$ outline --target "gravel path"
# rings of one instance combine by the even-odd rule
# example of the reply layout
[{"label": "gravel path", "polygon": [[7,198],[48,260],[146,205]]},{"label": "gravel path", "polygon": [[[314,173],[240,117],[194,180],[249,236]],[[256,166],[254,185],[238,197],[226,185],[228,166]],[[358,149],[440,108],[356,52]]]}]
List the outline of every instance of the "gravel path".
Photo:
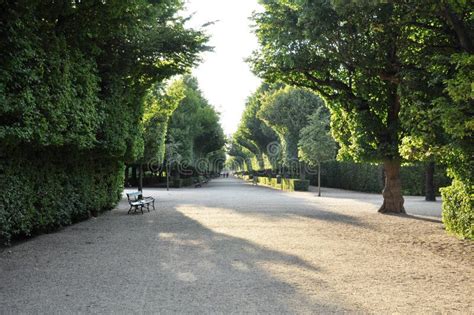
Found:
[{"label": "gravel path", "polygon": [[381,196],[330,189],[323,189],[323,197],[319,198],[312,192],[287,193],[264,187],[255,187],[242,181],[230,178],[215,180],[203,187],[176,190],[146,189],[145,194],[158,198],[157,210],[143,215],[127,215],[127,205],[125,200],[114,210],[100,217],[71,226],[57,233],[40,236],[0,251],[0,313],[148,313],[152,312],[173,313],[337,313],[342,312],[377,313],[474,313],[474,242],[462,241],[446,235],[439,220],[439,203],[426,203],[419,197],[407,197],[408,216],[393,216],[376,214]]}]

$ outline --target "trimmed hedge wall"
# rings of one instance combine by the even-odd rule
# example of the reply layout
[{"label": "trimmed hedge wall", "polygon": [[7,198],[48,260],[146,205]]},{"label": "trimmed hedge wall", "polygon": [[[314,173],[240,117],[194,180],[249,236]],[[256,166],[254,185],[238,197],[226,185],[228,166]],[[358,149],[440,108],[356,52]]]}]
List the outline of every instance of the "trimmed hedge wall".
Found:
[{"label": "trimmed hedge wall", "polygon": [[[279,184],[279,178],[270,178],[266,176],[259,176],[257,179],[258,184],[269,186],[274,188],[281,189],[289,191],[308,191],[309,187],[309,180],[291,179],[281,179]],[[242,176],[246,178],[246,175]]]},{"label": "trimmed hedge wall", "polygon": [[309,180],[291,179],[284,179],[283,177],[282,182],[282,188],[283,190],[294,191],[308,191],[309,186],[310,182]]},{"label": "trimmed hedge wall", "polygon": [[[380,193],[384,187],[383,176],[383,170],[381,166],[372,164],[334,161],[330,161],[321,164],[321,186],[328,187],[367,192]],[[425,191],[425,173],[424,164],[411,166],[402,166],[401,171],[402,187],[404,195],[424,195]],[[448,186],[451,180],[445,175],[446,171],[443,167],[438,166],[434,176],[435,186],[435,191],[438,192],[440,187]],[[310,177],[311,184],[317,185],[317,175]]]},{"label": "trimmed hedge wall", "polygon": [[[147,130],[143,123],[145,104],[150,113],[150,103],[159,97],[150,93],[162,80],[186,72],[205,48],[206,36],[200,32],[185,28],[184,22],[175,18],[182,5],[179,1],[53,1],[46,4],[39,1],[0,1],[0,242],[8,243],[13,237],[52,230],[113,207],[118,201],[123,188],[124,162],[133,162],[143,156],[144,144],[143,131]],[[153,133],[155,140],[163,139],[164,124],[159,123]],[[170,111],[158,101],[155,110]],[[167,45],[157,45],[158,41]]]},{"label": "trimmed hedge wall", "polygon": [[15,236],[28,236],[33,234],[47,232],[96,215],[101,212],[113,208],[120,199],[123,188],[124,170],[124,164],[113,159],[99,158],[92,159],[86,154],[74,154],[62,151],[50,150],[46,152],[17,152],[14,158],[4,156],[0,157],[0,186],[2,190],[0,194],[0,240],[3,244]]},{"label": "trimmed hedge wall", "polygon": [[[333,161],[322,163],[321,170],[321,180],[322,186],[327,187],[344,189],[358,191],[380,193],[384,187],[383,176],[383,171],[382,166],[365,163],[360,163]],[[425,195],[425,166],[422,164],[410,166],[402,166],[401,171],[403,195]],[[451,182],[450,178],[446,176],[446,169],[438,164],[434,177],[435,191],[438,192],[440,187],[449,186]],[[237,176],[246,180],[252,180],[252,175],[247,172],[236,172]],[[259,183],[265,185],[272,186],[271,182],[265,180],[266,176],[259,176]],[[309,175],[310,185],[317,185],[317,175]],[[264,171],[271,173],[271,170]],[[304,190],[304,183],[302,188]]]}]

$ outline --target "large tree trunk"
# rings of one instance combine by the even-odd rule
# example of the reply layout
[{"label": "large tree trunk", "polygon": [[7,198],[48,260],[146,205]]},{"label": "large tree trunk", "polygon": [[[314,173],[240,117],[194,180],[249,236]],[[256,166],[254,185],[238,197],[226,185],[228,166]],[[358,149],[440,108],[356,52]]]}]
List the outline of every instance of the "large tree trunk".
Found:
[{"label": "large tree trunk", "polygon": [[301,180],[305,180],[306,178],[306,165],[304,161],[301,161],[299,164],[299,172],[300,178]]},{"label": "large tree trunk", "polygon": [[435,189],[434,182],[435,162],[428,162],[426,166],[425,175],[425,200],[428,201],[436,201]]},{"label": "large tree trunk", "polygon": [[385,186],[383,190],[383,196],[384,200],[382,205],[378,211],[381,213],[406,213],[404,207],[404,199],[402,195],[400,173],[400,160],[384,160],[385,180]]}]

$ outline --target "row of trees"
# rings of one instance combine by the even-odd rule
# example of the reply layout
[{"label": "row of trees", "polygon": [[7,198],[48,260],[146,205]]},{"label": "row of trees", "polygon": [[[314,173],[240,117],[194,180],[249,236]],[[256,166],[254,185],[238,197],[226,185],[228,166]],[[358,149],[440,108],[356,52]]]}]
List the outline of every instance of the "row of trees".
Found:
[{"label": "row of trees", "polygon": [[167,120],[178,103],[183,88],[177,85],[166,88],[162,85],[165,79],[187,72],[198,60],[199,53],[206,50],[207,36],[201,31],[184,27],[185,20],[178,15],[183,3],[179,0],[156,1],[134,0],[130,1],[59,1],[45,3],[41,1],[0,1],[0,184],[0,238],[8,240],[13,236],[48,230],[85,218],[92,214],[113,207],[119,199],[123,187],[124,163],[161,155]]},{"label": "row of trees", "polygon": [[309,167],[320,166],[321,162],[334,159],[336,155],[336,143],[330,134],[329,121],[329,112],[322,99],[310,90],[285,86],[281,84],[263,84],[248,100],[237,131],[233,136],[228,154],[234,158],[229,160],[231,167],[247,170],[261,171],[271,169],[271,173],[281,173],[286,176],[297,176],[304,179]]},{"label": "row of trees", "polygon": [[463,237],[474,238],[473,187],[473,96],[472,87],[474,62],[472,36],[474,29],[473,5],[468,1],[447,0],[407,1],[342,1],[308,0],[298,1],[266,0],[261,2],[265,10],[253,16],[261,48],[249,59],[255,72],[269,83],[279,82],[313,91],[325,100],[331,115],[332,134],[339,145],[338,158],[359,161],[383,163],[385,174],[384,202],[379,212],[404,212],[400,175],[400,166],[404,160],[437,161],[446,164],[453,181],[451,186],[443,189],[443,220],[448,230]]},{"label": "row of trees", "polygon": [[[186,169],[195,171],[199,173],[218,173],[222,168],[225,161],[225,138],[224,133],[219,121],[219,114],[203,95],[199,88],[197,79],[188,75],[182,81],[185,87],[185,96],[176,110],[171,117],[169,131],[167,138],[169,144],[166,156],[168,159],[173,158],[170,162],[174,164],[176,171],[186,172]],[[176,169],[179,163],[181,169]]]},{"label": "row of trees", "polygon": [[199,89],[197,78],[187,75],[176,79],[164,87],[159,86],[151,90],[145,99],[145,111],[143,123],[144,130],[143,134],[144,152],[137,160],[129,163],[126,174],[132,177],[125,180],[130,184],[137,184],[141,189],[144,174],[157,184],[163,179],[163,174],[166,174],[168,183],[170,175],[174,181],[181,177],[189,177],[215,173],[219,173],[225,163],[225,153],[224,149],[225,141],[223,130],[219,122],[219,115],[204,97]]}]

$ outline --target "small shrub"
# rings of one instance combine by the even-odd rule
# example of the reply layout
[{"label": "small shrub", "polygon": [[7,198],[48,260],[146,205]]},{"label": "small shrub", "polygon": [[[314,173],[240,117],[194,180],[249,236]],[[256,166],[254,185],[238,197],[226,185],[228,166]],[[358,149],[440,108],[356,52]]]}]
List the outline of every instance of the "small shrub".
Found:
[{"label": "small shrub", "polygon": [[283,190],[292,191],[308,191],[309,187],[309,180],[291,179],[282,179],[282,188]]},{"label": "small shrub", "polygon": [[293,181],[292,179],[293,185],[293,190],[298,191],[308,191],[309,187],[309,180],[305,180],[295,179]]},{"label": "small shrub", "polygon": [[473,212],[474,195],[472,188],[458,180],[453,180],[452,185],[441,189],[443,201],[442,210],[443,208],[442,215],[443,222],[447,230],[448,231],[460,237],[470,239],[474,239],[474,210]]}]

